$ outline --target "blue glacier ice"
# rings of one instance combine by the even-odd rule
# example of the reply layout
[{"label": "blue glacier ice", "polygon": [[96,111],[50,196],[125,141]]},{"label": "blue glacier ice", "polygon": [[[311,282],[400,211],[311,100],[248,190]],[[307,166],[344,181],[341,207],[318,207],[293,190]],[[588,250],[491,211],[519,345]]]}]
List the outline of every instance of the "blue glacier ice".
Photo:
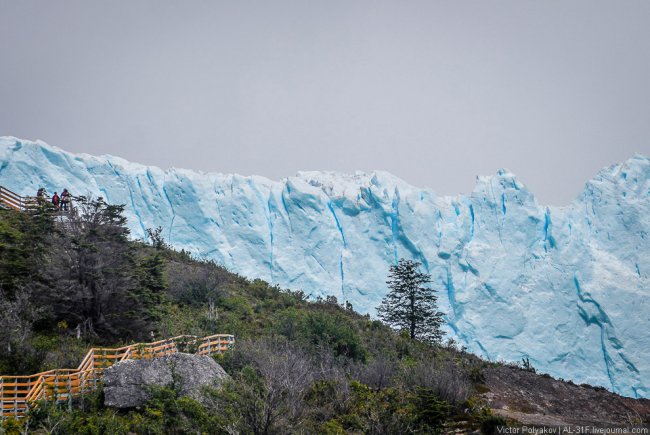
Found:
[{"label": "blue glacier ice", "polygon": [[503,169],[494,176],[479,177],[472,194],[444,198],[429,190],[416,188],[386,172],[344,174],[329,172],[304,172],[277,182],[258,176],[228,175],[177,169],[166,170],[135,164],[116,157],[72,154],[44,143],[5,137],[0,138],[0,185],[31,196],[42,185],[50,192],[66,187],[74,194],[90,194],[104,197],[109,203],[125,203],[133,238],[143,238],[146,229],[162,225],[166,239],[176,247],[212,259],[245,276],[263,279],[287,288],[302,289],[314,296],[332,295],[351,302],[358,311],[373,313],[386,291],[386,268],[402,256],[420,261],[433,278],[448,323],[449,335],[476,353],[493,360],[518,361],[527,356],[538,370],[581,383],[600,385],[629,397],[650,397],[650,159],[639,155],[607,168],[588,181],[582,194],[567,207],[548,207],[538,204],[534,196],[513,174]]}]

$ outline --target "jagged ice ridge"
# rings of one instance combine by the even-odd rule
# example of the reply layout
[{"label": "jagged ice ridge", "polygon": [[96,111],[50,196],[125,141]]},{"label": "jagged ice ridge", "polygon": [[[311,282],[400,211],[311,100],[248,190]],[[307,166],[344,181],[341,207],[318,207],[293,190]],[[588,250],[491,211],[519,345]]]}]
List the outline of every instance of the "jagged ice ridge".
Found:
[{"label": "jagged ice ridge", "polygon": [[585,186],[583,193],[567,207],[543,207],[514,175],[502,169],[496,176],[480,177],[472,194],[441,198],[431,190],[416,188],[386,172],[344,174],[329,172],[304,172],[277,182],[265,178],[148,167],[110,156],[75,155],[44,143],[5,137],[0,138],[0,184],[24,195],[33,195],[41,185],[51,192],[67,187],[74,195],[87,194],[104,197],[108,202],[125,204],[133,238],[145,238],[145,229],[163,226],[166,239],[174,246],[216,261],[244,276],[263,279],[290,289],[302,289],[314,296],[332,295],[351,302],[358,311],[373,313],[387,290],[385,282],[388,266],[402,256],[422,262],[440,293],[440,307],[446,314],[449,335],[474,352],[494,360],[518,361],[527,356],[538,370],[574,381],[600,385],[632,397],[650,397],[650,242],[650,159],[637,155],[624,163],[605,168]]}]

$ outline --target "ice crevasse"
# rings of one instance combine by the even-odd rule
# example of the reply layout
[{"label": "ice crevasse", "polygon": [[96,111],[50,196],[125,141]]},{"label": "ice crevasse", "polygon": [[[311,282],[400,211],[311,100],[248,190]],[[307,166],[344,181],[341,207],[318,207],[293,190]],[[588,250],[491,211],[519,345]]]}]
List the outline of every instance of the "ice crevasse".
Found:
[{"label": "ice crevasse", "polygon": [[175,247],[214,260],[237,273],[317,296],[334,295],[341,301],[350,301],[357,310],[373,314],[387,290],[385,282],[388,266],[403,257],[420,261],[433,280],[432,284],[439,292],[440,309],[446,313],[448,334],[470,350],[492,360],[520,361],[525,356],[540,371],[580,383],[599,385],[630,397],[650,397],[650,158],[638,155],[603,170],[586,183],[584,191],[567,207],[548,207],[538,204],[533,194],[511,173],[503,169],[494,176],[479,177],[471,195],[439,196],[432,190],[417,188],[386,172],[361,173],[303,172],[276,182],[260,176],[246,176],[149,167],[114,157],[70,153],[44,143],[3,136],[0,140],[0,185],[29,196],[42,186],[50,192],[66,187],[74,194],[101,196],[112,204],[124,204],[133,238],[144,238],[146,229],[163,226],[165,239]]}]

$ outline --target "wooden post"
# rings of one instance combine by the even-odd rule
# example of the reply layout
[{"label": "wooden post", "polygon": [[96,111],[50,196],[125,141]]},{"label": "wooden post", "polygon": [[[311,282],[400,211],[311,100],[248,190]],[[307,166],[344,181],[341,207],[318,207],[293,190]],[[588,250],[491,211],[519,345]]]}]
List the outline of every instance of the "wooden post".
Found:
[{"label": "wooden post", "polygon": [[68,374],[68,381],[67,390],[68,398],[67,396],[68,402],[68,411],[71,411],[72,409],[72,386],[71,379],[72,381],[72,376],[69,372]]},{"label": "wooden post", "polygon": [[0,421],[4,416],[4,378],[0,376]]},{"label": "wooden post", "polygon": [[27,391],[25,395],[24,402],[24,412],[26,415],[29,411],[30,407],[30,403],[27,399],[27,396],[31,394],[32,388],[32,378],[30,377],[27,382],[28,386]]},{"label": "wooden post", "polygon": [[[18,414],[18,388],[16,384],[14,387],[14,414],[17,418]],[[15,378],[14,381],[15,384],[19,383],[18,382],[18,378]]]},{"label": "wooden post", "polygon": [[96,382],[95,363],[95,354],[94,350],[92,350],[91,361],[91,366],[92,372],[91,370],[93,385],[93,391],[96,387]]}]

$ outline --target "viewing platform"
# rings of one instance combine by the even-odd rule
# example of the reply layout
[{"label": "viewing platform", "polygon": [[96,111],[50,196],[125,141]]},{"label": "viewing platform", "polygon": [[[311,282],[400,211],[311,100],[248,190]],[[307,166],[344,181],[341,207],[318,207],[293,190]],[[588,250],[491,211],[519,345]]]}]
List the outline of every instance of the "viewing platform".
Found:
[{"label": "viewing platform", "polygon": [[34,196],[22,196],[4,186],[0,186],[0,209],[7,209],[22,212],[35,213],[44,209],[51,213],[62,217],[69,216],[74,213],[73,200],[79,199],[71,196],[64,210],[61,205],[54,205],[51,197],[46,195],[42,197]]}]

